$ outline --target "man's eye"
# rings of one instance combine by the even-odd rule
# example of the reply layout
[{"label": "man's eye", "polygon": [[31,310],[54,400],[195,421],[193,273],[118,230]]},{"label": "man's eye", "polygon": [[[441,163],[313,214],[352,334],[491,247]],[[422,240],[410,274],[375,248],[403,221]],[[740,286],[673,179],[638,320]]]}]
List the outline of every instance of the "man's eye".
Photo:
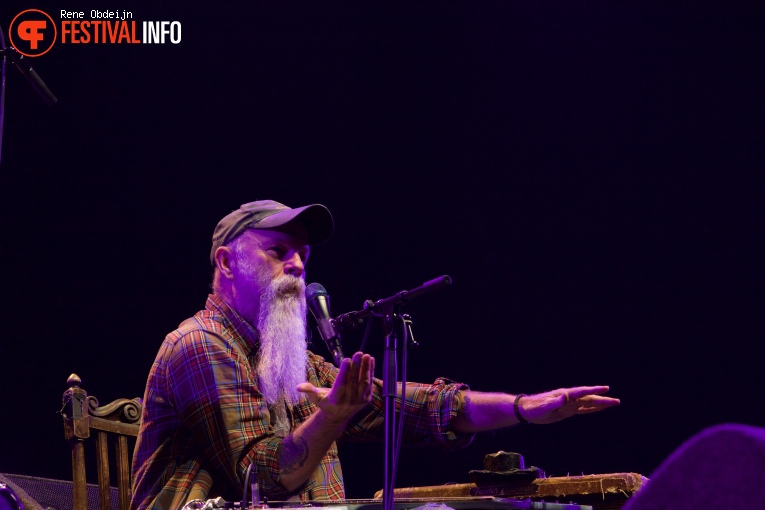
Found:
[{"label": "man's eye", "polygon": [[280,258],[284,255],[285,251],[283,248],[276,246],[272,246],[267,249],[267,251],[269,251],[273,252],[276,256]]}]

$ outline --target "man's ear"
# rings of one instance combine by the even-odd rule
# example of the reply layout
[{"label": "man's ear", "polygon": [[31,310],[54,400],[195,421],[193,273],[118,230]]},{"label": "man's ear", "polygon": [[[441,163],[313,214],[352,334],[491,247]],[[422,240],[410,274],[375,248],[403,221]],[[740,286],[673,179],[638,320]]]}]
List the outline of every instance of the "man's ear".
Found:
[{"label": "man's ear", "polygon": [[232,264],[234,258],[228,246],[221,246],[216,249],[214,257],[217,269],[222,276],[227,279],[233,279]]}]

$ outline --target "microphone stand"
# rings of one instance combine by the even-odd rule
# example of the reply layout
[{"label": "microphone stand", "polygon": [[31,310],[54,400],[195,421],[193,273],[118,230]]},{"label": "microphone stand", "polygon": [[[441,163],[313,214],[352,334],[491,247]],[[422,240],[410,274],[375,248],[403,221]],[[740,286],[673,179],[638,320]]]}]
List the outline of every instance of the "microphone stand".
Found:
[{"label": "microphone stand", "polygon": [[[397,463],[396,432],[396,402],[398,371],[396,354],[398,337],[395,330],[395,324],[398,319],[394,309],[396,305],[388,304],[381,311],[383,318],[383,332],[385,336],[385,344],[383,364],[383,378],[384,420],[384,477],[383,510],[394,510],[394,499],[393,492],[395,485],[395,476]],[[402,391],[401,399],[402,403],[400,412],[404,413],[404,405],[405,395]]]},{"label": "microphone stand", "polygon": [[57,99],[48,88],[33,69],[31,65],[18,50],[11,46],[6,46],[4,35],[0,26],[0,55],[1,59],[0,68],[0,163],[2,160],[2,145],[4,124],[5,100],[6,68],[6,60],[9,59],[12,65],[14,65],[43,100],[50,106],[56,103]]},{"label": "microphone stand", "polygon": [[[398,460],[397,437],[397,428],[400,434],[403,427],[403,418],[397,427],[396,419],[396,402],[398,370],[397,363],[397,350],[398,336],[396,332],[396,324],[401,324],[402,337],[406,340],[411,322],[408,316],[400,316],[397,312],[401,305],[423,295],[446,287],[451,284],[451,277],[444,275],[409,291],[402,291],[390,297],[374,302],[370,300],[366,301],[362,310],[348,313],[336,317],[333,321],[338,328],[358,326],[364,318],[374,314],[383,318],[383,332],[385,336],[385,346],[383,364],[383,396],[385,405],[384,410],[384,446],[385,450],[384,467],[383,510],[394,510],[394,492],[396,471]],[[405,406],[405,381],[402,381],[401,410],[402,419]]]},{"label": "microphone stand", "polygon": [[2,50],[3,58],[8,58],[11,64],[15,66],[29,84],[46,104],[50,106],[54,105],[57,101],[56,97],[41,79],[29,62],[18,50],[11,46],[5,46]]}]

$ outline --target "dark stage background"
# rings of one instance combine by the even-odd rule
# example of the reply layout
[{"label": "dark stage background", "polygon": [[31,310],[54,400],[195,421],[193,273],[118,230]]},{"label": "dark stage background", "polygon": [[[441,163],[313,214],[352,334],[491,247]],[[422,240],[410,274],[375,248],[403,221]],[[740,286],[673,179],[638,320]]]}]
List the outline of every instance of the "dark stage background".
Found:
[{"label": "dark stage background", "polygon": [[[74,371],[101,401],[142,394],[146,376],[163,335],[203,306],[211,274],[208,259],[211,232],[219,218],[248,200],[271,198],[293,205],[320,202],[332,209],[337,226],[331,241],[313,251],[306,281],[320,281],[330,292],[334,313],[359,309],[366,298],[379,299],[446,273],[453,277],[453,287],[410,304],[420,350],[410,355],[409,379],[429,381],[441,374],[470,383],[473,389],[531,393],[570,385],[609,384],[621,407],[547,426],[526,426],[480,435],[469,448],[455,452],[404,450],[398,486],[468,481],[467,470],[480,468],[484,453],[515,450],[552,475],[633,471],[647,475],[679,444],[706,426],[724,422],[764,425],[763,342],[763,19],[761,3],[685,8],[641,2],[242,2],[145,4],[137,2],[40,2],[2,2],[2,29],[22,9],[129,9],[137,20],[182,22],[180,45],[60,45],[32,63],[60,101],[46,108],[14,69],[8,69],[0,201],[3,319],[1,343],[3,402],[0,471],[66,479],[71,469],[58,410],[68,375]],[[382,444],[341,446],[349,496],[368,497],[382,486]],[[369,350],[381,360],[382,340],[377,333]],[[358,346],[360,334],[344,338],[348,353]]]}]

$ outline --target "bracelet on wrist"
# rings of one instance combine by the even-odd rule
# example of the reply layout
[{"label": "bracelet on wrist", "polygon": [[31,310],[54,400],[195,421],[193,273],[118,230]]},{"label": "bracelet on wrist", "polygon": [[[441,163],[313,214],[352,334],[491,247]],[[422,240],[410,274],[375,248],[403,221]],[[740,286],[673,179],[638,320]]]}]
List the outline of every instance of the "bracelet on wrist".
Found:
[{"label": "bracelet on wrist", "polygon": [[527,396],[526,394],[518,394],[515,398],[513,407],[514,411],[516,417],[520,423],[526,423],[524,424],[531,423],[523,417],[520,413],[519,408],[519,402],[522,397]]}]

